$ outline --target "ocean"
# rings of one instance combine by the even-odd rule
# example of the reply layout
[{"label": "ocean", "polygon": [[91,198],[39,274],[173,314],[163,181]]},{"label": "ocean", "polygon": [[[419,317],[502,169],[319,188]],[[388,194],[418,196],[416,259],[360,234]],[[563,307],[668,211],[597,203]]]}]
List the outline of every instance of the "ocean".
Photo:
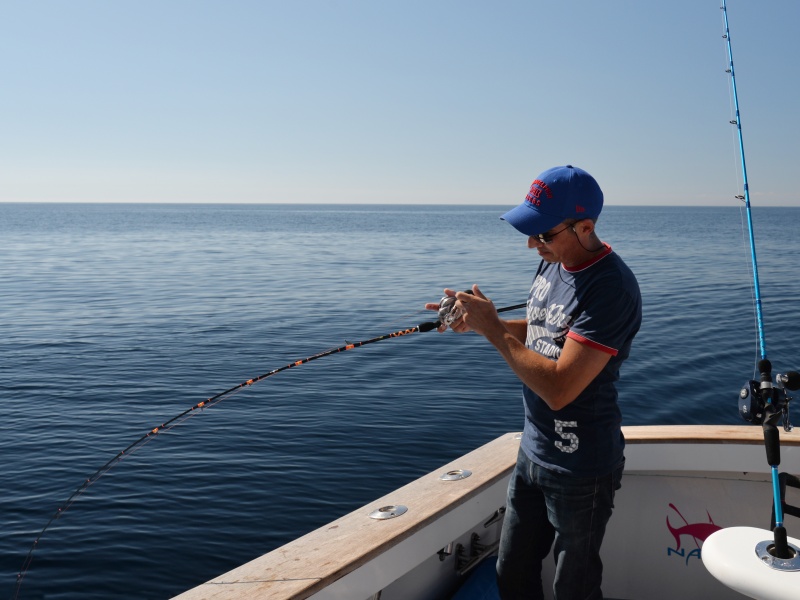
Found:
[{"label": "ocean", "polygon": [[[329,348],[414,326],[433,317],[422,305],[440,298],[444,287],[467,289],[475,282],[500,307],[524,302],[538,260],[523,236],[498,218],[508,206],[0,204],[0,380],[2,469],[0,473],[0,594],[12,596],[17,575],[36,537],[72,493],[102,465],[143,434],[195,404],[237,384]],[[254,558],[351,511],[505,433],[523,427],[519,383],[493,348],[478,336],[431,332],[397,337],[314,361],[267,378],[154,438],[94,483],[45,530],[20,590],[19,598],[167,598]],[[752,377],[759,354],[746,214],[742,207],[606,207],[597,229],[637,274],[644,299],[644,321],[619,385],[624,424],[740,424],[736,402],[739,388]],[[753,208],[767,353],[777,373],[800,368],[800,282],[791,269],[800,245],[800,208]]]}]

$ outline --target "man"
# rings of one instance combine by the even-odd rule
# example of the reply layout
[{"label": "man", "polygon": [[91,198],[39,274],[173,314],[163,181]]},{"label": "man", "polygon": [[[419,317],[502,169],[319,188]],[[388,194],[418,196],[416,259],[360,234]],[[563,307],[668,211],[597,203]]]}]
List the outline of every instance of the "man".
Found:
[{"label": "man", "polygon": [[613,507],[614,491],[620,487],[624,447],[615,381],[641,323],[641,297],[636,279],[627,266],[595,233],[595,224],[603,205],[603,193],[594,178],[583,170],[569,165],[547,170],[535,179],[524,202],[501,217],[528,237],[528,248],[537,250],[541,260],[531,287],[525,320],[500,320],[493,304],[475,284],[471,294],[445,289],[445,293],[458,299],[454,308],[462,313],[450,326],[457,332],[473,331],[488,339],[523,383],[525,422],[517,464],[510,482],[497,566],[499,591],[504,600],[543,598],[541,562],[553,550],[556,567],[553,589],[556,600],[601,599],[602,567],[599,550]]}]

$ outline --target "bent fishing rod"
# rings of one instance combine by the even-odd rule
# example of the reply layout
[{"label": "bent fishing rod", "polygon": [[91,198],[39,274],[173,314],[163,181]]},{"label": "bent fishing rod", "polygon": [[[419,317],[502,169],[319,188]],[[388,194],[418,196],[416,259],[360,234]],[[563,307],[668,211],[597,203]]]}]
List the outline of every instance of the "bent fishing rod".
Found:
[{"label": "bent fishing rod", "polygon": [[[446,296],[440,300],[437,320],[421,323],[413,327],[396,331],[368,339],[348,343],[290,363],[236,385],[188,408],[174,417],[151,429],[118,453],[98,469],[79,486],[56,511],[35,539],[18,574],[13,598],[17,599],[22,582],[32,563],[33,555],[45,533],[54,522],[59,519],[80,496],[93,484],[125,458],[131,455],[163,432],[169,431],[193,416],[252,385],[279,373],[322,358],[385,340],[401,337],[418,332],[422,333],[434,330],[444,330],[462,315],[454,297]],[[525,303],[495,309],[499,313],[525,308]]]},{"label": "bent fishing rod", "polygon": [[736,197],[744,201],[747,219],[753,279],[754,295],[760,358],[757,366],[760,376],[760,382],[752,380],[745,384],[739,395],[739,410],[742,417],[749,422],[762,425],[768,462],[771,472],[775,521],[774,536],[773,556],[780,559],[792,558],[793,552],[788,546],[787,534],[784,526],[779,474],[780,454],[779,433],[776,425],[783,418],[785,431],[791,431],[792,426],[789,420],[789,403],[791,399],[786,390],[800,390],[800,373],[790,372],[783,375],[777,373],[774,386],[772,380],[772,366],[767,357],[762,308],[751,207],[740,112],[738,100],[726,1],[722,0],[724,35],[729,63],[726,71],[730,77],[735,116],[729,123],[736,125],[744,194]]}]

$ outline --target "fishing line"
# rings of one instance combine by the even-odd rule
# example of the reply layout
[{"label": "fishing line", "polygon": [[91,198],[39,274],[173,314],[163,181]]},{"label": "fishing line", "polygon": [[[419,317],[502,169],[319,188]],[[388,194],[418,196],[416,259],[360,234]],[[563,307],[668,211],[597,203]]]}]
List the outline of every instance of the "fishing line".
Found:
[{"label": "fishing line", "polygon": [[[454,307],[448,306],[440,309],[439,318],[435,321],[421,323],[413,327],[396,331],[368,339],[352,342],[295,361],[243,382],[192,406],[158,426],[151,429],[113,457],[98,469],[77,488],[56,511],[35,539],[18,574],[13,598],[17,599],[22,582],[32,563],[33,555],[45,533],[54,522],[59,519],[84,492],[121,461],[140,449],[161,433],[171,430],[190,418],[253,385],[276,374],[328,356],[361,347],[381,341],[405,336],[418,332],[423,333],[440,328],[443,324],[447,326],[457,315],[449,315]],[[525,307],[526,303],[496,309],[498,313],[509,311]]]}]

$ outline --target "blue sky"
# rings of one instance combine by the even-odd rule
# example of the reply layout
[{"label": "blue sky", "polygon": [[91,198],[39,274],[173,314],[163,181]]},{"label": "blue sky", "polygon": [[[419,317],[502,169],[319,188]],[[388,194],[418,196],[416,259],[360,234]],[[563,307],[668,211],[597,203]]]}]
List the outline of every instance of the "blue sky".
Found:
[{"label": "blue sky", "polygon": [[[0,9],[0,201],[417,203],[514,205],[522,200],[535,174],[553,165],[572,163],[593,173],[603,187],[607,204],[737,205],[741,184],[723,33],[721,0],[563,0],[479,2],[470,0],[338,1],[153,0],[55,1],[6,0]],[[796,173],[800,162],[796,25],[800,20],[798,0],[729,0],[728,6],[752,205],[800,206]]]}]

